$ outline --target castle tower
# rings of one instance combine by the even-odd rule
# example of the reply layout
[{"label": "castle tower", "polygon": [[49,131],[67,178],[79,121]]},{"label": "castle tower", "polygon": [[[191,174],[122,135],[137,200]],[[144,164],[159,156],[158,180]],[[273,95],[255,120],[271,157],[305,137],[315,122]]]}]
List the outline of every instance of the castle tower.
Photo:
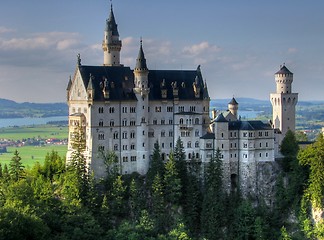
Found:
[{"label": "castle tower", "polygon": [[121,39],[120,41],[119,39],[119,35],[112,7],[112,4],[111,6],[109,18],[106,21],[106,25],[104,33],[104,39],[102,44],[102,48],[104,52],[104,66],[120,66],[120,53],[122,45]]},{"label": "castle tower", "polygon": [[237,120],[238,116],[238,104],[234,97],[233,97],[231,101],[228,104],[228,110],[234,115]]},{"label": "castle tower", "polygon": [[137,117],[136,122],[139,123],[137,127],[137,170],[140,174],[144,174],[147,172],[149,164],[149,152],[148,131],[149,117],[148,110],[149,106],[148,97],[149,92],[148,83],[148,77],[149,71],[147,67],[141,40],[140,48],[138,56],[136,60],[136,65],[134,71],[133,70],[134,76],[134,83],[135,87],[133,89],[137,99]]},{"label": "castle tower", "polygon": [[297,103],[298,99],[298,93],[292,93],[293,73],[289,71],[287,67],[285,65],[281,66],[279,71],[275,73],[276,89],[276,93],[270,93],[270,100],[272,105],[273,111],[273,119],[272,123],[274,128],[281,131],[284,137],[289,129],[295,132],[295,107]]}]

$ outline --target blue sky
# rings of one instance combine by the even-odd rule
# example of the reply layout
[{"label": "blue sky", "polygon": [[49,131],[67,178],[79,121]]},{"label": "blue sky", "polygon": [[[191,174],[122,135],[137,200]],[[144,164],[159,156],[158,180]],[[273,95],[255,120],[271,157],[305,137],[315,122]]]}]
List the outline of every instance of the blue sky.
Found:
[{"label": "blue sky", "polygon": [[[140,37],[143,37],[143,46],[149,69],[194,69],[201,64],[202,73],[207,82],[211,98],[250,97],[260,99],[269,99],[269,93],[275,91],[274,73],[279,70],[279,66],[284,63],[294,74],[293,92],[299,92],[299,100],[324,100],[324,0],[295,0],[277,1],[256,0],[242,1],[237,0],[225,1],[207,0],[203,1],[181,0],[175,1],[167,0],[161,1],[143,0],[139,1],[129,0],[113,1],[114,12],[123,44],[121,55],[121,63],[133,68],[138,51]],[[110,0],[71,0],[67,1],[19,0],[11,0],[1,2],[0,16],[0,97],[17,101],[46,102],[65,102],[66,88],[69,76],[74,74],[77,53],[81,53],[82,65],[101,65],[103,61],[101,46],[105,21],[109,14]]]}]

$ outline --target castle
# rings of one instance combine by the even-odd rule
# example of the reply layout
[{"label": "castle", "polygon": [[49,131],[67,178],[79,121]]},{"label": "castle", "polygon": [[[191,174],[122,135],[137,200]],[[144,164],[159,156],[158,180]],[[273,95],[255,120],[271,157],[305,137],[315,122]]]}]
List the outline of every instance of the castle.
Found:
[{"label": "castle", "polygon": [[122,45],[112,7],[106,23],[102,47],[104,54],[103,66],[92,66],[82,65],[79,55],[74,76],[69,81],[67,89],[67,99],[69,110],[69,140],[67,156],[67,160],[71,159],[73,137],[75,130],[81,131],[85,134],[86,148],[84,153],[89,168],[94,171],[96,178],[104,177],[106,173],[104,161],[100,153],[108,151],[114,151],[118,157],[120,172],[125,175],[134,172],[142,174],[147,172],[152,154],[154,143],[158,141],[161,152],[162,160],[166,161],[170,152],[174,149],[176,141],[180,137],[183,143],[186,159],[199,158],[203,162],[208,162],[213,156],[216,149],[220,150],[223,163],[225,184],[230,188],[235,188],[238,184],[247,191],[252,193],[256,191],[258,175],[257,166],[259,162],[273,162],[278,154],[278,146],[283,136],[288,129],[295,129],[295,106],[297,102],[297,93],[291,93],[291,86],[293,79],[293,74],[284,66],[275,74],[278,92],[271,94],[271,102],[273,106],[273,123],[264,123],[260,121],[241,121],[238,115],[238,104],[234,98],[229,102],[227,112],[216,114],[215,110],[211,120],[209,107],[210,101],[207,85],[203,80],[200,66],[193,70],[153,70],[148,68],[141,40],[134,70],[121,64],[120,55]]}]

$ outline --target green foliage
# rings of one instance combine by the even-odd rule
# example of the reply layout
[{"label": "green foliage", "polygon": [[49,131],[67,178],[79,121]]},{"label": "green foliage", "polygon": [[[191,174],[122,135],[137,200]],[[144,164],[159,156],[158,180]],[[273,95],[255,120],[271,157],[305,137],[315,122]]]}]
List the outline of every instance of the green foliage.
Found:
[{"label": "green foliage", "polygon": [[162,181],[160,176],[158,172],[154,179],[151,187],[152,203],[152,217],[155,223],[155,227],[157,232],[162,232],[164,231],[167,224],[164,220],[165,220],[165,200]]},{"label": "green foliage", "polygon": [[281,229],[281,235],[279,239],[280,240],[292,240],[292,239],[288,233],[285,227],[283,226]]},{"label": "green foliage", "polygon": [[49,153],[47,153],[42,169],[42,174],[43,172],[44,176],[48,178],[52,181],[59,175],[63,173],[65,170],[65,163],[64,161],[58,153],[58,152],[53,150]]},{"label": "green foliage", "polygon": [[179,200],[181,196],[181,189],[182,189],[180,177],[179,179],[178,174],[176,167],[172,151],[169,156],[169,160],[167,161],[165,165],[164,182],[164,190],[165,200],[170,203],[173,204],[179,204]]},{"label": "green foliage", "polygon": [[163,178],[164,172],[164,164],[162,160],[161,155],[159,144],[160,143],[156,142],[154,144],[153,155],[148,171],[146,175],[146,181],[148,186],[151,186],[156,175],[159,174],[160,177]]},{"label": "green foliage", "polygon": [[9,165],[10,167],[9,171],[10,175],[10,177],[13,181],[17,181],[24,178],[25,176],[24,166],[22,165],[21,161],[21,157],[19,156],[19,152],[16,150],[15,149],[14,155],[11,160]]},{"label": "green foliage", "polygon": [[282,164],[283,170],[286,172],[288,172],[292,170],[292,163],[297,156],[299,148],[298,144],[296,140],[295,134],[290,130],[288,130],[280,146],[280,151],[284,156],[284,158]]}]

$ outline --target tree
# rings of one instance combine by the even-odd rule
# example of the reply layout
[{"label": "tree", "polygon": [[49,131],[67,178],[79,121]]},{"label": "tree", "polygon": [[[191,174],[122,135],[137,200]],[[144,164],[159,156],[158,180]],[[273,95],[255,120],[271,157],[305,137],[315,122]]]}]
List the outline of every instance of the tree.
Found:
[{"label": "tree", "polygon": [[283,170],[286,172],[288,172],[292,170],[292,162],[296,159],[298,152],[299,148],[298,144],[296,140],[295,134],[290,130],[288,130],[280,146],[280,151],[284,156],[284,158],[282,164]]},{"label": "tree", "polygon": [[281,229],[281,235],[279,239],[280,240],[291,240],[292,239],[289,235],[285,227],[283,226]]},{"label": "tree", "polygon": [[50,153],[47,153],[42,169],[43,174],[52,181],[54,180],[55,176],[57,176],[65,171],[65,165],[64,161],[59,155],[57,151],[52,150]]},{"label": "tree", "polygon": [[222,184],[222,163],[220,159],[220,150],[218,149],[216,150],[215,157],[211,159],[209,163],[205,172],[205,189],[203,197],[202,213],[201,220],[201,228],[204,235],[207,239],[222,239],[222,220],[224,209],[224,194]]},{"label": "tree", "polygon": [[10,175],[7,164],[5,164],[2,172],[2,178],[3,182],[4,182],[8,183],[10,180]]},{"label": "tree", "polygon": [[152,217],[155,223],[155,231],[161,233],[164,229],[165,231],[165,225],[167,224],[165,220],[165,202],[163,188],[162,181],[160,176],[158,172],[154,179],[151,187],[152,203]]},{"label": "tree", "polygon": [[148,171],[146,175],[146,181],[149,187],[152,183],[157,173],[160,177],[163,178],[164,172],[164,164],[162,160],[161,155],[160,149],[158,141],[157,140],[154,144],[153,154]]},{"label": "tree", "polygon": [[179,200],[181,196],[181,187],[182,189],[180,178],[178,177],[178,173],[175,164],[173,153],[171,152],[169,156],[169,158],[165,165],[164,178],[164,190],[165,200],[171,204],[179,204]]},{"label": "tree", "polygon": [[10,167],[10,171],[9,169],[11,179],[14,181],[17,181],[26,177],[25,176],[24,166],[22,165],[21,158],[19,155],[19,152],[16,150],[15,149],[14,155],[11,160],[9,165]]},{"label": "tree", "polygon": [[110,195],[110,208],[112,212],[116,217],[120,217],[124,216],[125,212],[125,198],[126,188],[122,179],[122,175],[121,177],[119,174],[113,183],[112,189]]}]

